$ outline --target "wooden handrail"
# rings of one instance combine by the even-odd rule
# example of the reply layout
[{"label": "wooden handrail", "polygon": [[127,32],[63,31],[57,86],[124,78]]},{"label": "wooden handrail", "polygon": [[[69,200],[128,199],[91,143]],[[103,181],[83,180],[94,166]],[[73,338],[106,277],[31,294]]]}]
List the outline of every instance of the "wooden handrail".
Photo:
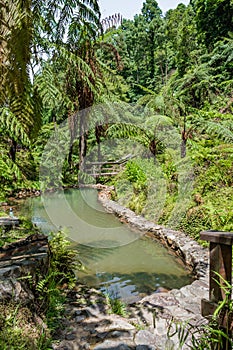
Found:
[{"label": "wooden handrail", "polygon": [[132,154],[128,154],[128,155],[118,160],[114,161],[96,162],[86,163],[85,166],[85,172],[91,176],[95,177],[104,176],[112,176],[116,175],[122,170],[124,166],[128,161],[134,157]]},{"label": "wooden handrail", "polygon": [[[233,232],[211,231],[204,231],[200,233],[201,240],[204,240],[210,242],[209,249],[209,269],[210,267],[209,276],[209,300],[203,299],[201,307],[202,311],[202,315],[205,317],[209,317],[213,315],[219,304],[219,302],[223,301],[226,297],[225,291],[223,291],[227,289],[227,283],[232,284],[232,254],[233,236]],[[232,316],[229,317],[227,311],[222,310],[219,316],[219,321],[220,325],[225,331],[228,335],[231,334],[233,327]],[[231,349],[231,347],[225,338],[221,350]],[[228,294],[228,298],[231,298],[231,288]]]}]

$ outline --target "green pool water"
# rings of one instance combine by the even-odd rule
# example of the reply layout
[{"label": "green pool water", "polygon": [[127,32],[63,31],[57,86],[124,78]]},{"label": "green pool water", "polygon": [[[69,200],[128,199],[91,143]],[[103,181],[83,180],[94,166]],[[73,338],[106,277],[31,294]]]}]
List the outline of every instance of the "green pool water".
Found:
[{"label": "green pool water", "polygon": [[20,213],[27,216],[46,233],[65,227],[72,242],[72,247],[77,249],[79,256],[85,267],[85,272],[76,271],[80,281],[92,286],[97,287],[114,297],[119,297],[125,300],[132,300],[141,295],[153,293],[160,287],[171,289],[181,287],[191,282],[191,277],[189,273],[168,250],[159,243],[141,236],[141,233],[133,231],[125,224],[121,223],[113,214],[106,213],[97,199],[97,191],[88,189],[82,190],[73,189],[51,194],[41,197],[27,199],[20,209]]}]

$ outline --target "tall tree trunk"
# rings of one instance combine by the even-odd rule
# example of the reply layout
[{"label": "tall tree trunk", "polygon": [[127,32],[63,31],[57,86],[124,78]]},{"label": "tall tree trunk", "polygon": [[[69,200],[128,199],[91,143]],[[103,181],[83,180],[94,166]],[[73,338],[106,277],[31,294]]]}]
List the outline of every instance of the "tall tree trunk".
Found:
[{"label": "tall tree trunk", "polygon": [[186,156],[186,149],[187,139],[184,137],[182,137],[181,148],[181,158],[185,158]]},{"label": "tall tree trunk", "polygon": [[16,158],[16,154],[17,142],[15,140],[11,140],[10,143],[10,148],[9,155],[12,161],[15,162]]},{"label": "tall tree trunk", "polygon": [[84,171],[85,169],[85,158],[87,151],[87,141],[88,133],[86,130],[86,113],[81,112],[80,115],[80,128],[79,147],[79,153],[80,151],[79,158],[79,171]]},{"label": "tall tree trunk", "polygon": [[157,142],[154,138],[150,143],[149,148],[150,152],[152,153],[154,158],[154,162],[156,162],[157,148]]},{"label": "tall tree trunk", "polygon": [[186,156],[186,146],[187,142],[188,134],[186,130],[186,116],[184,116],[183,129],[181,135],[182,140],[181,143],[181,158],[185,158]]},{"label": "tall tree trunk", "polygon": [[100,144],[101,140],[100,136],[101,138],[102,126],[97,124],[96,123],[95,130],[95,134],[98,150],[98,162],[102,161],[101,160],[101,149]]},{"label": "tall tree trunk", "polygon": [[68,158],[68,163],[70,167],[72,167],[72,163],[73,147],[74,140],[76,139],[77,135],[78,122],[77,121],[77,114],[75,114],[72,112],[73,113],[69,113],[68,118],[68,122],[70,134],[70,144]]}]

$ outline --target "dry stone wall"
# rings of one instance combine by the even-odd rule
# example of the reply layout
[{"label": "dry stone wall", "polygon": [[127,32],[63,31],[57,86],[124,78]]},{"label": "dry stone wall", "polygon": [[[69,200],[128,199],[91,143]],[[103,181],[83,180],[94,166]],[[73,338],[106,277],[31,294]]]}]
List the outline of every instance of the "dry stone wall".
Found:
[{"label": "dry stone wall", "polygon": [[164,246],[165,246],[172,250],[176,255],[180,257],[185,264],[192,272],[194,276],[198,278],[206,276],[208,269],[208,250],[200,246],[196,241],[192,240],[189,236],[182,232],[173,230],[154,223],[141,216],[136,215],[134,212],[127,208],[123,207],[116,202],[109,199],[110,197],[110,191],[106,190],[99,192],[98,198],[99,200],[107,211],[113,213],[122,221],[130,225],[130,227],[136,229],[149,236],[162,242]]},{"label": "dry stone wall", "polygon": [[48,269],[49,263],[49,256],[48,239],[46,236],[39,234],[35,234],[18,241],[0,249],[0,300],[12,300],[23,303],[27,303],[34,298],[33,294],[28,286],[29,280],[31,279],[36,280],[36,274],[39,272],[45,275]]}]

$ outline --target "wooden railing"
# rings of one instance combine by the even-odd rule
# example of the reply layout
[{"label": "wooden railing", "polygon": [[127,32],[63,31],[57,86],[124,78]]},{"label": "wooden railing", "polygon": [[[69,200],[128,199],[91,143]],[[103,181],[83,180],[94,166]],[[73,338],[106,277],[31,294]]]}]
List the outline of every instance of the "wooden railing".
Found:
[{"label": "wooden railing", "polygon": [[[220,303],[227,298],[231,300],[231,288],[228,287],[232,285],[232,254],[233,236],[233,232],[205,231],[200,233],[200,239],[210,242],[209,249],[210,268],[209,277],[209,300],[203,299],[202,302],[202,315],[207,318],[213,315]],[[232,336],[233,324],[233,315],[229,314],[229,310],[227,308],[223,308],[218,316],[219,325],[228,336]],[[232,349],[227,339],[223,339],[223,344],[219,346],[218,350],[227,350]]]},{"label": "wooden railing", "polygon": [[108,176],[112,176],[116,175],[121,171],[123,170],[126,164],[129,160],[133,158],[133,154],[128,154],[128,155],[118,160],[114,161],[112,160],[104,162],[96,162],[86,163],[85,166],[85,172],[89,175],[95,177]]}]

